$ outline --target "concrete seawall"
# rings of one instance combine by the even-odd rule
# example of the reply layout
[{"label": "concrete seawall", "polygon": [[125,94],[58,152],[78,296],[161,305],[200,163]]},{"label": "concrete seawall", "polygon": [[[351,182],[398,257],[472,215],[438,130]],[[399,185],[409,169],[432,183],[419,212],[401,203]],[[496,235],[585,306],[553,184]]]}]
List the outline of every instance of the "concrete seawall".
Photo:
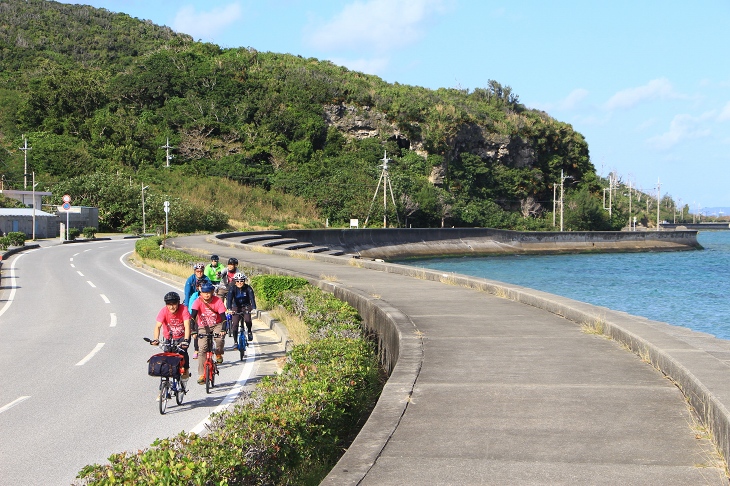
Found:
[{"label": "concrete seawall", "polygon": [[515,254],[598,252],[673,251],[689,250],[701,248],[697,240],[697,231],[637,232],[522,232],[484,228],[415,228],[411,229],[394,228],[390,229],[352,229],[292,230],[230,233],[220,236],[229,241],[257,235],[273,234],[339,250],[367,258],[393,259],[414,257]]},{"label": "concrete seawall", "polygon": [[[374,261],[266,248],[264,252],[270,254],[360,267],[479,290],[553,313],[581,325],[589,326],[620,343],[664,374],[677,385],[701,420],[711,432],[715,443],[726,461],[730,462],[730,387],[726,380],[730,359],[730,343],[707,335],[664,323],[652,321],[531,289],[478,278]],[[329,291],[358,308],[370,328],[378,333],[381,347],[381,359],[391,375],[378,405],[358,437],[323,484],[358,484],[375,461],[398,422],[418,376],[423,350],[413,332],[414,326],[408,316],[379,299],[322,279],[309,278],[311,282]],[[251,245],[239,244],[237,233],[208,238],[209,242],[233,248],[252,249]],[[660,232],[651,234],[660,241],[671,242],[665,246],[657,245],[657,249],[667,249],[678,243]],[[690,231],[684,238],[686,244],[684,249],[695,248],[696,232]],[[268,272],[281,272],[281,268],[266,268]],[[331,234],[344,233],[348,230],[331,230]]]}]

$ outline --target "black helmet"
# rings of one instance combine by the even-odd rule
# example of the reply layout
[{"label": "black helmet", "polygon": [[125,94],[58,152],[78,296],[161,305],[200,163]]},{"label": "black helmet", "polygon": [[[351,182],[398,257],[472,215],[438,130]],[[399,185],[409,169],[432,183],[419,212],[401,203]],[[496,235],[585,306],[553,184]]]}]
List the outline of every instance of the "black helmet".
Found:
[{"label": "black helmet", "polygon": [[165,304],[179,304],[181,300],[180,295],[176,292],[172,291],[165,294],[164,299]]},{"label": "black helmet", "polygon": [[220,260],[219,256],[215,254],[213,254],[210,259],[212,260],[210,261],[216,261],[216,262]]},{"label": "black helmet", "polygon": [[228,261],[228,265],[238,265],[238,259],[234,257],[230,257]]}]

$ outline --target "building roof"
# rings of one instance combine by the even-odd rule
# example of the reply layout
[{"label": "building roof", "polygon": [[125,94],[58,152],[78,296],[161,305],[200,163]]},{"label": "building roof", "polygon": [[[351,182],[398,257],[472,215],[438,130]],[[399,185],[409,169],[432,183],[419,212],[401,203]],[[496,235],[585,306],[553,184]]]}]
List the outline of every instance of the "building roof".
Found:
[{"label": "building roof", "polygon": [[[5,216],[33,216],[33,208],[0,208],[0,217]],[[55,218],[56,215],[45,212],[41,210],[35,210],[35,217],[51,217]]]}]

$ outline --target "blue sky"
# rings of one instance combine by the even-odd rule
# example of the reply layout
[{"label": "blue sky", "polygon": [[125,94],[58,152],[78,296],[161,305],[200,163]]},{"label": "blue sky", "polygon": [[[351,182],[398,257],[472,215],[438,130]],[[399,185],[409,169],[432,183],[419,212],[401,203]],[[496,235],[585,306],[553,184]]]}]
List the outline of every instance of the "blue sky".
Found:
[{"label": "blue sky", "polygon": [[248,47],[327,60],[395,82],[432,88],[447,87],[470,89],[486,86],[489,78],[510,86],[527,107],[546,110],[554,118],[569,123],[586,137],[597,173],[606,176],[614,170],[624,182],[655,194],[658,180],[662,195],[669,193],[679,204],[689,204],[692,211],[730,206],[730,63],[727,59],[730,46],[730,0],[699,0],[692,2],[673,0],[340,0],[221,0],[92,0],[87,4],[151,21],[223,47]]}]

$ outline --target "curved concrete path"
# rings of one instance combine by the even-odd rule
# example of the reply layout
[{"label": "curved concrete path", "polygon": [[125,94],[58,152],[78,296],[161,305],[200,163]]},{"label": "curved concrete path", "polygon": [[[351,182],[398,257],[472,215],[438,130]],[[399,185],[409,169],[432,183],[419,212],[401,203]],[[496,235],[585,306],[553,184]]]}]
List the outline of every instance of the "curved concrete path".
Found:
[{"label": "curved concrete path", "polygon": [[[696,422],[680,389],[653,367],[611,339],[585,332],[578,324],[547,311],[486,293],[454,285],[452,277],[439,282],[353,266],[344,259],[338,264],[302,256],[295,258],[251,251],[225,243],[215,244],[203,235],[172,240],[174,247],[240,258],[242,266],[262,266],[329,282],[377,301],[412,327],[400,330],[412,347],[402,352],[396,372],[404,360],[407,371],[390,380],[375,412],[351,449],[324,482],[328,484],[586,484],[675,485],[728,484],[722,462],[710,440]],[[378,433],[378,422],[396,424],[383,435]]]}]

